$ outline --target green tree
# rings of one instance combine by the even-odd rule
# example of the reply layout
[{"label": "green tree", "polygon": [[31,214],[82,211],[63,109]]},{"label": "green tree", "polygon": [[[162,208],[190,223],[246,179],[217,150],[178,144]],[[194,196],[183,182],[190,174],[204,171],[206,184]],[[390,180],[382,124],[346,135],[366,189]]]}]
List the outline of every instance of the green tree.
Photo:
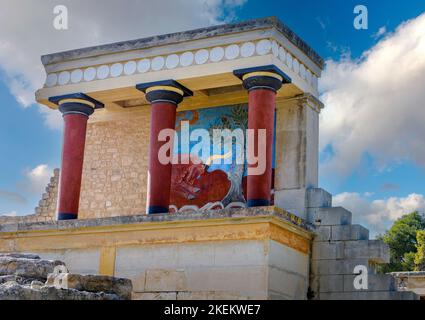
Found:
[{"label": "green tree", "polygon": [[421,230],[417,232],[417,251],[415,255],[414,261],[415,265],[415,271],[425,271],[425,230]]},{"label": "green tree", "polygon": [[385,264],[380,266],[380,271],[384,273],[398,271],[413,271],[415,268],[415,255],[417,251],[417,232],[421,230],[425,230],[425,217],[417,212],[413,212],[398,219],[385,234],[378,236],[378,239],[382,240],[390,246],[390,264]]}]

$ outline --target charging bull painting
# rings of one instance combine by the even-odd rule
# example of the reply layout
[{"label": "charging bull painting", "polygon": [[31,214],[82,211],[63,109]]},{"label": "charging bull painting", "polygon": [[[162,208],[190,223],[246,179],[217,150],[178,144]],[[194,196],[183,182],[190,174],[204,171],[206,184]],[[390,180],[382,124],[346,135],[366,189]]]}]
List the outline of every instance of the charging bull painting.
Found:
[{"label": "charging bull painting", "polygon": [[172,172],[170,203],[170,212],[187,212],[192,211],[244,207],[246,206],[246,187],[247,163],[245,158],[246,150],[245,135],[248,119],[248,109],[246,104],[209,108],[190,111],[177,112],[176,129],[176,134],[174,146],[174,162]]}]

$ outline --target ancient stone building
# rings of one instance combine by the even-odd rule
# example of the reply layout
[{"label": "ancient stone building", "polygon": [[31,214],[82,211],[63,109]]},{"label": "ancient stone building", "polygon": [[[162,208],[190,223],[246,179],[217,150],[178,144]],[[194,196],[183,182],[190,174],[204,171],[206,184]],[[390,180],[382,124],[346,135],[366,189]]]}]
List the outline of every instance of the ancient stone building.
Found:
[{"label": "ancient stone building", "polygon": [[[352,213],[342,208],[332,206],[332,196],[318,186],[318,162],[319,113],[324,106],[319,100],[318,83],[323,67],[323,59],[291,30],[273,17],[51,54],[42,57],[47,76],[45,86],[35,93],[38,102],[63,114],[65,129],[59,188],[53,183],[32,220],[5,222],[0,226],[0,252],[34,252],[46,259],[63,260],[72,272],[111,275],[133,279],[133,299],[195,299],[199,298],[284,299],[417,299],[413,292],[398,291],[392,276],[375,274],[374,265],[389,261],[388,248],[381,242],[369,239],[368,229],[352,223]],[[193,157],[189,157],[205,132],[214,134],[215,130],[227,130],[224,138],[232,142],[227,150],[207,147]],[[255,173],[252,165],[236,159],[237,150],[252,152],[264,160],[262,172]],[[358,266],[363,266],[368,288],[354,286]],[[161,163],[161,149],[172,140],[174,145],[165,156],[180,161]],[[257,138],[236,139],[250,130]],[[170,129],[175,135],[160,135]],[[57,207],[53,216],[52,204]]]}]

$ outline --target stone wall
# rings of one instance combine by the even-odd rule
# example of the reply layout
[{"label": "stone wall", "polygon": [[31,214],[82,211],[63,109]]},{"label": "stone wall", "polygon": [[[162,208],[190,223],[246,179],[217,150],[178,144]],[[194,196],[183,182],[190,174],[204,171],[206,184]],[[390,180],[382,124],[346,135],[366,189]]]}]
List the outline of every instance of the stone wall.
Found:
[{"label": "stone wall", "polygon": [[[313,242],[310,278],[310,298],[322,300],[382,300],[415,300],[419,298],[411,291],[398,291],[394,277],[389,274],[377,274],[375,265],[389,262],[389,248],[382,240],[369,240],[369,230],[360,225],[352,224],[352,213],[341,207],[332,207],[332,196],[322,189],[314,188],[307,191],[309,207],[307,211],[309,221],[316,226],[316,235]],[[367,286],[361,288],[354,286],[354,279],[361,274],[355,268],[359,266],[366,268],[363,279]]]},{"label": "stone wall", "polygon": [[79,219],[108,217],[122,215],[142,214],[146,212],[147,177],[148,167],[148,156],[150,121],[150,109],[146,107],[136,107],[132,111],[117,113],[108,118],[101,121],[95,121],[88,124],[81,193],[79,215]]},{"label": "stone wall", "polygon": [[64,262],[57,260],[46,260],[35,254],[9,253],[4,254],[0,253],[0,300],[127,300],[131,298],[132,286],[130,279],[117,278],[108,276],[88,275],[84,275],[69,273],[67,268]]},{"label": "stone wall", "polygon": [[128,278],[133,281],[133,299],[282,299],[307,299],[311,232],[299,225],[295,218],[274,207],[261,207],[191,213],[179,215],[138,215],[50,222],[42,225],[38,224],[0,225],[0,252],[32,252],[47,260],[59,260],[65,262],[70,273],[107,275]]},{"label": "stone wall", "polygon": [[56,216],[57,199],[58,195],[59,177],[60,172],[59,169],[54,169],[53,174],[46,188],[38,205],[35,209],[35,213],[29,215],[12,217],[6,216],[0,216],[0,224],[26,223],[37,222],[41,222],[54,221]]}]

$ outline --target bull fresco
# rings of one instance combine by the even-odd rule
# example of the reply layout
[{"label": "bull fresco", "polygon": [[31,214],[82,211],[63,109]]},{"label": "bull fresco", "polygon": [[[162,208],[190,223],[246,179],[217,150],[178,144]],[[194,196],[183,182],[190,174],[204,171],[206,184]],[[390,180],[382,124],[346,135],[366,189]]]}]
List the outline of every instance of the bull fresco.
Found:
[{"label": "bull fresco", "polygon": [[[179,160],[173,164],[171,184],[170,207],[170,212],[187,212],[199,210],[204,210],[245,207],[247,165],[246,160],[238,158],[241,154],[245,154],[246,148],[245,140],[235,139],[235,132],[239,131],[244,136],[248,123],[248,108],[246,104],[226,106],[178,112],[176,120],[176,133],[174,149],[174,157]],[[201,140],[210,151],[202,153],[199,149],[199,142],[188,139],[198,129],[208,130],[210,141]],[[217,132],[221,132],[223,145],[219,148],[214,147],[213,138]],[[188,141],[186,145],[181,141]]]}]

